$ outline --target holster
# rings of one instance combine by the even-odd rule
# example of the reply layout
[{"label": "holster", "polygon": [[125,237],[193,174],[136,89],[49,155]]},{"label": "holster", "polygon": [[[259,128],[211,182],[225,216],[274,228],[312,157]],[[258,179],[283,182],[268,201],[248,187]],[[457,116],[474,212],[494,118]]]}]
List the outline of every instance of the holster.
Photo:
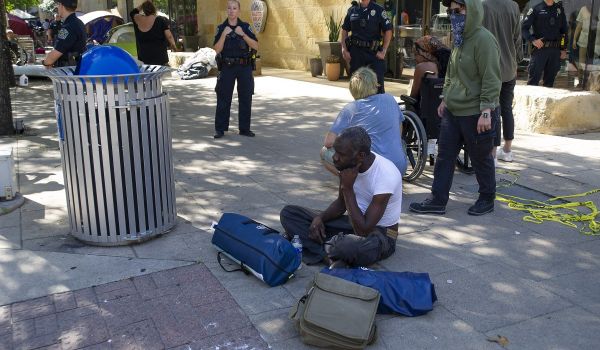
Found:
[{"label": "holster", "polygon": [[216,61],[218,70],[221,71],[223,67],[223,59],[221,55],[222,54],[218,54],[217,56],[216,54]]}]

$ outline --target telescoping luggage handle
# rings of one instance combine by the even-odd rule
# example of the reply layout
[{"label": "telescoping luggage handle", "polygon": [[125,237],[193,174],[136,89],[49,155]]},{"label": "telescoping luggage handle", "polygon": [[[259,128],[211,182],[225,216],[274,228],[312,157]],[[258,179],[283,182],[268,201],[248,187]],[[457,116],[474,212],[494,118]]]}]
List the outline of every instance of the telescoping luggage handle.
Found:
[{"label": "telescoping luggage handle", "polygon": [[244,225],[248,225],[253,224],[257,225],[257,228],[263,229],[261,228],[267,229],[261,234],[265,235],[274,233],[279,234],[279,231],[278,231],[267,226],[263,224],[258,222],[251,219],[248,220],[241,223]]}]

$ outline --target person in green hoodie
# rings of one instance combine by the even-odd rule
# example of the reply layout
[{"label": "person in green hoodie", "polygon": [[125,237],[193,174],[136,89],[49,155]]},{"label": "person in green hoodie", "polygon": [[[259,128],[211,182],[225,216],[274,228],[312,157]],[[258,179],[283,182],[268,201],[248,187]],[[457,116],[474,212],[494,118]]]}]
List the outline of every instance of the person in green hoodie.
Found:
[{"label": "person in green hoodie", "polygon": [[409,209],[413,212],[425,214],[444,214],[449,197],[449,192],[452,184],[455,161],[464,142],[473,166],[479,186],[479,198],[468,210],[469,215],[483,215],[493,211],[496,185],[494,160],[492,153],[498,118],[496,109],[499,105],[499,96],[502,82],[500,76],[499,46],[493,34],[482,26],[483,8],[481,0],[443,0],[443,4],[447,7],[451,22],[454,43],[444,83],[443,98],[438,108],[438,113],[441,118],[440,134],[438,140],[438,153],[434,170],[434,178],[430,196],[420,203],[411,203]]}]

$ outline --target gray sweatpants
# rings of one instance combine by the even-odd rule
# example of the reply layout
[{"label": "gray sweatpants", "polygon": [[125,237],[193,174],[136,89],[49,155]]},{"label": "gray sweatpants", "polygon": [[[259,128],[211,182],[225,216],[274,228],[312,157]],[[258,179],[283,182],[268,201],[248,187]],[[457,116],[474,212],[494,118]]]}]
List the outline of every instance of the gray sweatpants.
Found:
[{"label": "gray sweatpants", "polygon": [[331,260],[341,260],[352,266],[368,266],[393,254],[395,250],[395,239],[389,237],[385,234],[386,228],[378,227],[365,237],[354,234],[349,217],[345,215],[325,223],[326,243],[322,244],[309,238],[309,228],[314,218],[318,215],[319,211],[293,205],[288,205],[283,208],[280,214],[280,222],[289,236],[299,235],[303,245],[303,261],[307,264],[318,264],[327,254]]}]

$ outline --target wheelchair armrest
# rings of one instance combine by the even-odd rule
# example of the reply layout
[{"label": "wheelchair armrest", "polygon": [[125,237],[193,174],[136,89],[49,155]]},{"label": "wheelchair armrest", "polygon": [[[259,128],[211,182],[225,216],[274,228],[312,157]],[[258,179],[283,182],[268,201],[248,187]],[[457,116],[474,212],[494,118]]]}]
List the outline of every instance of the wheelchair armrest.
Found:
[{"label": "wheelchair armrest", "polygon": [[402,95],[401,94],[400,99],[408,105],[415,106],[417,105],[418,101],[414,98],[410,96],[406,95]]}]

